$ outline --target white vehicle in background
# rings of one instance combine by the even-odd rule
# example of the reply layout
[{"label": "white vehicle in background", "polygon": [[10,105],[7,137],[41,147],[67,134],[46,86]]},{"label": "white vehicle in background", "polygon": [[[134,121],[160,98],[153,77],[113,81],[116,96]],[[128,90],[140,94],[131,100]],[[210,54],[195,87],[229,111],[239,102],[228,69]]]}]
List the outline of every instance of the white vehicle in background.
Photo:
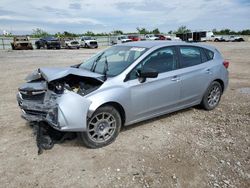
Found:
[{"label": "white vehicle in background", "polygon": [[179,41],[183,41],[178,37],[169,35],[165,35],[166,40],[165,38],[165,40],[174,41],[178,42]]},{"label": "white vehicle in background", "polygon": [[183,41],[178,37],[171,37],[172,42],[173,41],[180,42]]},{"label": "white vehicle in background", "polygon": [[63,42],[65,43],[64,46],[65,48],[70,49],[79,49],[80,47],[80,43],[75,39],[67,39]]},{"label": "white vehicle in background", "polygon": [[200,41],[204,42],[207,41],[212,41],[214,37],[214,33],[211,31],[203,31],[202,33],[201,31],[201,36]]},{"label": "white vehicle in background", "polygon": [[128,42],[132,42],[132,39],[129,39],[128,36],[124,35],[119,35],[121,36],[111,36],[110,41],[110,42],[112,45],[124,43]]},{"label": "white vehicle in background", "polygon": [[243,38],[239,36],[232,35],[230,36],[224,37],[225,41],[230,42],[242,42],[245,40]]},{"label": "white vehicle in background", "polygon": [[225,38],[224,38],[221,36],[213,36],[212,39],[212,41],[217,42],[225,42],[226,41]]},{"label": "white vehicle in background", "polygon": [[81,37],[79,43],[80,41],[80,45],[81,47],[90,48],[98,48],[98,43],[96,39],[92,37],[88,36],[83,36]]},{"label": "white vehicle in background", "polygon": [[146,34],[145,36],[145,40],[151,40],[149,41],[155,40],[159,40],[159,37],[157,37],[153,34]]}]

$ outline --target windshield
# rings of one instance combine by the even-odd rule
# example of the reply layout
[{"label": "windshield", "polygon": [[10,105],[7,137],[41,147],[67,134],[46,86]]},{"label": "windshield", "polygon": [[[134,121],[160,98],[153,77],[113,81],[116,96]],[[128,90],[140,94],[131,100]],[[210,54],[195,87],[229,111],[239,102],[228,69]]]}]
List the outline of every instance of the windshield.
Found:
[{"label": "windshield", "polygon": [[90,37],[83,37],[84,40],[92,40],[94,38]]},{"label": "windshield", "polygon": [[59,40],[57,38],[51,37],[46,37],[42,39],[49,41],[52,40]]},{"label": "windshield", "polygon": [[128,37],[126,36],[122,36],[119,38],[124,39],[128,39]]},{"label": "windshield", "polygon": [[[102,74],[104,74],[104,70],[106,69],[106,75],[109,77],[115,76],[119,74],[123,71],[137,59],[144,53],[147,51],[147,48],[136,47],[126,46],[113,46],[104,51],[100,52],[82,63],[79,68],[87,69],[88,70]],[[108,65],[107,69],[104,67]]]}]

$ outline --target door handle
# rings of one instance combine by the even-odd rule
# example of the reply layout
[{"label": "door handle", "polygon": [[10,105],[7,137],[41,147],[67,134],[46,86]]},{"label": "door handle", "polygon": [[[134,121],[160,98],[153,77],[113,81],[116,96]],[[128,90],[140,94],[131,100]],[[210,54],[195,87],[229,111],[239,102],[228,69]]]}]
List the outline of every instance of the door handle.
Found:
[{"label": "door handle", "polygon": [[208,74],[212,74],[212,71],[209,69],[207,69],[206,72]]},{"label": "door handle", "polygon": [[176,81],[176,82],[180,81],[180,77],[178,76],[173,76],[171,79],[171,81]]}]

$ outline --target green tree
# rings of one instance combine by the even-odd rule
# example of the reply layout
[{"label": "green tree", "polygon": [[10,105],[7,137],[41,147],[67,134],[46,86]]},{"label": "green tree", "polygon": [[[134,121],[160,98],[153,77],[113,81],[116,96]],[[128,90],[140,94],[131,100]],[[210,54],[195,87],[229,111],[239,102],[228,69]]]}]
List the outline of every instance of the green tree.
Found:
[{"label": "green tree", "polygon": [[95,36],[95,33],[91,31],[86,31],[88,32],[84,33],[84,35],[89,36]]},{"label": "green tree", "polygon": [[224,29],[220,31],[220,34],[223,35],[229,35],[230,33],[230,29]]},{"label": "green tree", "polygon": [[157,28],[153,30],[152,29],[151,33],[156,34],[160,34],[160,30]]},{"label": "green tree", "polygon": [[179,27],[175,33],[179,34],[183,34],[186,33],[191,32],[191,30],[187,28],[187,27],[182,25],[182,26]]},{"label": "green tree", "polygon": [[55,37],[59,38],[63,36],[64,35],[59,32],[58,31],[55,35]]},{"label": "green tree", "polygon": [[45,37],[46,36],[50,36],[48,35],[50,34],[45,31],[39,28],[35,28],[37,29],[33,29],[32,36],[32,37],[37,38]]},{"label": "green tree", "polygon": [[122,35],[123,33],[123,31],[119,30],[115,30],[114,29],[113,34],[118,35]]},{"label": "green tree", "polygon": [[64,37],[74,37],[72,38],[79,36],[77,34],[71,33],[67,31],[64,31],[62,35]]},{"label": "green tree", "polygon": [[240,32],[238,32],[242,35],[250,35],[250,29],[246,29],[244,30],[243,30]]},{"label": "green tree", "polygon": [[145,28],[140,28],[138,27],[136,28],[139,34],[146,34],[150,32]]},{"label": "green tree", "polygon": [[172,33],[173,35],[173,31],[171,30],[167,33],[171,35]]}]

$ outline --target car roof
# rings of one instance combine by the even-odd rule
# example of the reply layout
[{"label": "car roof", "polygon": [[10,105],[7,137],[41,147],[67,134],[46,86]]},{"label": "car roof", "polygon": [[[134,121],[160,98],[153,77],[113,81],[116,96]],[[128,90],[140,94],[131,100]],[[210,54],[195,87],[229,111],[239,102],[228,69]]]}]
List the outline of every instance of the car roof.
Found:
[{"label": "car roof", "polygon": [[118,46],[123,46],[138,47],[147,48],[151,48],[159,46],[159,47],[166,46],[185,45],[195,46],[207,48],[214,51],[215,47],[209,45],[198,43],[193,43],[178,41],[171,41],[157,40],[155,41],[145,41],[131,42],[119,44]]}]

